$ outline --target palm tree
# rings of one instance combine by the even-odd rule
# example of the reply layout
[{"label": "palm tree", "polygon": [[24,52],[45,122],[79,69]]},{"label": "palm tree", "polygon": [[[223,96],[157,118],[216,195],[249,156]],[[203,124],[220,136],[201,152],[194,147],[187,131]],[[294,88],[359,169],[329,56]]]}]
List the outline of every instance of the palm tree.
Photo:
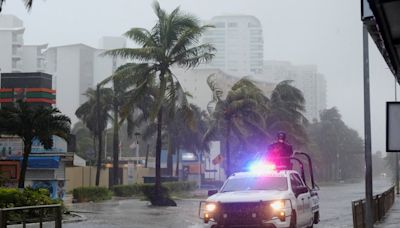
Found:
[{"label": "palm tree", "polygon": [[173,167],[172,155],[176,154],[177,159],[176,170],[176,176],[178,176],[179,166],[180,149],[183,149],[194,152],[200,152],[209,151],[208,142],[205,142],[202,140],[203,136],[207,130],[207,124],[206,122],[207,114],[194,104],[190,104],[190,109],[192,113],[190,119],[184,116],[185,113],[178,110],[174,118],[167,121],[166,128],[168,136],[168,153],[167,166],[168,174],[172,176],[173,174]]},{"label": "palm tree", "polygon": [[306,132],[305,127],[308,123],[308,120],[304,117],[303,113],[305,112],[305,100],[302,91],[291,85],[292,81],[287,80],[281,82],[277,84],[272,93],[270,98],[269,107],[271,111],[267,118],[268,131],[271,135],[275,135],[279,131],[284,131],[288,133],[289,141],[294,143],[296,147],[304,146],[308,141]]},{"label": "palm tree", "polygon": [[145,92],[143,88],[149,81],[153,81],[157,78],[158,90],[155,97],[155,101],[151,113],[151,119],[157,119],[156,165],[155,195],[157,200],[151,203],[158,205],[162,204],[161,193],[161,173],[160,165],[161,149],[162,143],[161,138],[163,119],[163,112],[167,110],[167,113],[172,114],[178,102],[181,107],[186,106],[185,96],[179,96],[182,98],[179,102],[175,100],[177,94],[182,93],[182,88],[179,82],[174,77],[170,68],[174,65],[191,68],[208,61],[213,57],[215,49],[209,44],[204,44],[198,45],[199,39],[202,34],[209,26],[200,26],[200,21],[195,17],[191,15],[182,13],[178,7],[170,13],[161,9],[159,3],[155,2],[153,6],[155,12],[158,20],[155,26],[150,30],[142,28],[134,28],[128,31],[125,35],[139,45],[139,48],[127,48],[117,49],[106,52],[106,54],[128,58],[141,62],[131,70],[135,72],[141,71],[142,75],[139,85],[136,89],[137,95],[143,95]]},{"label": "palm tree", "polygon": [[73,125],[71,132],[76,138],[76,153],[83,158],[91,163],[93,163],[93,157],[89,157],[88,154],[89,151],[96,151],[96,147],[93,135],[83,122],[79,121]]},{"label": "palm tree", "polygon": [[[29,10],[31,9],[33,2],[33,0],[23,0],[25,3],[26,8]],[[0,12],[2,11],[2,7],[3,3],[7,0],[0,0]]]},{"label": "palm tree", "polygon": [[53,136],[55,135],[67,140],[70,132],[70,119],[66,116],[61,114],[57,108],[40,106],[32,106],[31,104],[21,101],[19,101],[11,106],[2,107],[0,111],[0,133],[5,134],[18,136],[23,140],[24,148],[23,158],[20,176],[18,184],[18,188],[24,188],[25,176],[28,163],[28,158],[31,152],[32,142],[35,139],[39,140],[45,149],[51,149],[53,146]]},{"label": "palm tree", "polygon": [[147,120],[149,115],[149,106],[153,103],[154,89],[153,83],[147,83],[147,87],[142,90],[147,92],[141,96],[137,96],[136,92],[137,82],[134,72],[131,71],[132,67],[136,67],[138,64],[129,63],[119,67],[111,76],[102,81],[99,85],[102,86],[112,82],[111,94],[111,102],[113,117],[112,115],[113,131],[113,185],[119,184],[119,147],[120,143],[119,134],[120,127],[126,120],[127,124],[127,132],[129,137],[132,137],[135,127],[141,124]]},{"label": "palm tree", "polygon": [[226,167],[225,172],[228,177],[231,173],[231,155],[230,151],[232,132],[242,144],[246,144],[251,137],[249,136],[259,135],[263,138],[267,137],[265,117],[269,114],[268,103],[268,99],[263,93],[251,80],[244,78],[235,83],[227,95],[225,99],[223,99],[223,91],[217,87],[212,74],[208,79],[208,83],[213,93],[213,101],[211,102],[215,107],[211,114],[211,120],[210,127],[204,137],[204,139],[217,138],[225,138],[225,145]]},{"label": "palm tree", "polygon": [[[100,181],[100,174],[102,159],[102,150],[103,146],[102,139],[102,134],[106,128],[109,120],[111,117],[109,113],[112,108],[111,106],[112,102],[112,90],[109,88],[98,88],[95,90],[89,88],[85,95],[88,97],[88,101],[84,103],[76,110],[75,114],[80,120],[84,122],[87,128],[91,131],[94,137],[93,141],[98,140],[97,166],[96,175],[96,186],[98,186]],[[99,107],[99,110],[96,109]]]}]

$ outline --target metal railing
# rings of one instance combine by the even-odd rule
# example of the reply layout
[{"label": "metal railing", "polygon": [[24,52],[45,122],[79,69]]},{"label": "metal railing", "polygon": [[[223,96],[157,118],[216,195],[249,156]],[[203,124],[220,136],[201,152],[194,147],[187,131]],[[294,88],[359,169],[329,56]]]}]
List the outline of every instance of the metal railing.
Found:
[{"label": "metal railing", "polygon": [[[39,223],[39,227],[43,228],[43,222],[55,221],[55,228],[62,228],[62,205],[58,204],[53,205],[30,206],[22,207],[4,208],[0,208],[0,228],[5,228],[9,225],[16,224],[22,224],[22,227],[25,228],[27,223]],[[53,212],[50,216],[48,212]],[[18,218],[15,218],[15,215],[18,215]]]},{"label": "metal railing", "polygon": [[[390,188],[386,191],[380,194],[376,195],[373,196],[373,216],[374,214],[373,222],[375,223],[382,220],[386,214],[392,206],[394,202],[395,196],[395,189],[393,185],[391,188]],[[365,210],[365,199],[361,199],[363,200],[352,201],[353,227],[355,228],[364,228],[365,226],[364,220]]]}]

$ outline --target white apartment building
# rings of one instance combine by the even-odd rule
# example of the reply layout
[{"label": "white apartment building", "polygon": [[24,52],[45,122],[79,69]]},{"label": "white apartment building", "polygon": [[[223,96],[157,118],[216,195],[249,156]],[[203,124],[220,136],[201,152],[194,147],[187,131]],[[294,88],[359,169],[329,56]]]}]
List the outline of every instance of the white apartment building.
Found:
[{"label": "white apartment building", "polygon": [[22,55],[22,61],[23,65],[22,68],[23,72],[44,72],[45,70],[45,57],[44,53],[48,46],[47,44],[43,44],[41,45],[24,45],[22,49],[23,50]]},{"label": "white apartment building", "polygon": [[213,25],[214,27],[206,31],[202,39],[202,43],[211,43],[217,50],[216,54],[211,63],[206,65],[202,65],[201,68],[205,68],[220,69],[229,74],[240,77],[248,75],[261,73],[263,69],[263,33],[260,21],[255,16],[241,15],[233,15],[229,16],[221,16],[213,17],[210,21],[206,21],[205,24]]},{"label": "white apartment building", "polygon": [[22,59],[23,55],[23,50],[22,50],[24,42],[23,40],[23,36],[25,29],[21,20],[15,16],[11,15],[0,15],[0,72],[10,73],[11,72],[19,72],[23,71]]},{"label": "white apartment building", "polygon": [[107,50],[122,48],[126,48],[126,39],[122,37],[107,37],[102,37],[99,41],[99,48],[95,51],[94,62],[94,80],[95,84],[102,81],[106,78],[112,75],[118,67],[126,63],[126,59],[120,58],[119,57],[105,56],[102,54]]},{"label": "white apartment building", "polygon": [[[57,107],[65,114],[70,117],[73,123],[77,121],[75,114],[76,109],[82,104],[88,100],[85,94],[88,88],[92,88],[98,83],[108,77],[121,65],[125,63],[125,60],[108,56],[103,56],[105,49],[97,49],[84,44],[73,44],[69,45],[48,48],[46,52],[46,73],[52,74],[56,81],[57,99]],[[121,37],[106,37],[101,39],[100,43],[102,48],[112,49],[125,47],[125,39]]]},{"label": "white apartment building", "polygon": [[326,109],[327,103],[327,88],[326,81],[323,74],[318,73],[317,66],[313,65],[293,65],[289,62],[285,61],[265,61],[264,64],[263,74],[259,75],[260,79],[267,80],[276,83],[286,80],[293,80],[293,85],[302,91],[306,102],[306,111],[305,115],[308,120],[311,121],[314,119],[319,119],[319,112],[324,109]]},{"label": "white apartment building", "polygon": [[61,111],[64,114],[70,117],[73,122],[77,120],[75,113],[76,109],[87,100],[86,96],[84,95],[88,88],[93,87],[93,83],[94,73],[93,75],[94,57],[95,49],[89,46],[82,44],[71,44],[73,45],[68,45],[49,48],[46,52],[46,58],[47,64],[46,69],[46,73],[52,74],[56,82],[57,100],[57,106]]}]

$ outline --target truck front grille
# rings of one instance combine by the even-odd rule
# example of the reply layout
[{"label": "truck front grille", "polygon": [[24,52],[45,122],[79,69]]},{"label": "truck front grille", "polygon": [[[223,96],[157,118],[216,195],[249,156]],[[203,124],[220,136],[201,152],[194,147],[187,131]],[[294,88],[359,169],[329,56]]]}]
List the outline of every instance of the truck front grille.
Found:
[{"label": "truck front grille", "polygon": [[252,226],[256,226],[260,225],[262,220],[268,220],[272,217],[266,206],[267,204],[264,202],[255,202],[253,203],[221,203],[220,208],[219,215],[217,219],[219,224],[227,225],[232,226],[245,226],[247,227]]}]

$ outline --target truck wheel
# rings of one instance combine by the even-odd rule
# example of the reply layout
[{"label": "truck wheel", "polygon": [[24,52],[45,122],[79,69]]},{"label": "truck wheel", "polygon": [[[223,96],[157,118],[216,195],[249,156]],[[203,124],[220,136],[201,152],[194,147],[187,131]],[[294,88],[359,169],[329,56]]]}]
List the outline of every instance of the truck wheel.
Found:
[{"label": "truck wheel", "polygon": [[289,228],[296,228],[297,220],[296,212],[293,210],[291,216],[290,224]]},{"label": "truck wheel", "polygon": [[318,224],[320,220],[320,218],[319,211],[318,211],[314,213],[314,222],[312,223],[317,224]]}]

